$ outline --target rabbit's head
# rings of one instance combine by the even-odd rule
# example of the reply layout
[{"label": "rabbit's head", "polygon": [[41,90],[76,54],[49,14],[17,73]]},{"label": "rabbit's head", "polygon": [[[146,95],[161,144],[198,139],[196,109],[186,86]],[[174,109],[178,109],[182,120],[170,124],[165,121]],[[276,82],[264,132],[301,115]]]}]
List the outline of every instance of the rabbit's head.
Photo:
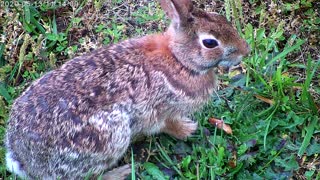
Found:
[{"label": "rabbit's head", "polygon": [[211,68],[219,65],[220,66],[228,67],[240,63],[242,57],[249,53],[249,48],[245,40],[241,38],[235,28],[229,23],[225,17],[215,13],[208,13],[194,7],[192,4],[191,0],[159,0],[161,5],[161,6],[171,20],[171,24],[166,33],[170,38],[170,46],[171,51],[184,65],[197,72],[205,72]]}]

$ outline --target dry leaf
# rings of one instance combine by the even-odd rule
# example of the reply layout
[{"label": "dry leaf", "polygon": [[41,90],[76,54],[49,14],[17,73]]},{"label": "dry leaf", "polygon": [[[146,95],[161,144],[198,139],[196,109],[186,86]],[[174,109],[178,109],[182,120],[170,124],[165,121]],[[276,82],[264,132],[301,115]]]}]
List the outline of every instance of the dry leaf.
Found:
[{"label": "dry leaf", "polygon": [[224,123],[224,121],[219,119],[213,118],[209,118],[209,123],[215,126],[220,129],[221,129],[227,133],[228,134],[232,134],[232,130],[230,126],[229,125]]},{"label": "dry leaf", "polygon": [[273,103],[275,102],[271,99],[269,99],[259,95],[254,95],[256,98],[271,105],[275,104]]},{"label": "dry leaf", "polygon": [[232,152],[232,156],[228,163],[228,165],[232,168],[236,168],[237,164],[237,153],[238,152],[234,151]]}]

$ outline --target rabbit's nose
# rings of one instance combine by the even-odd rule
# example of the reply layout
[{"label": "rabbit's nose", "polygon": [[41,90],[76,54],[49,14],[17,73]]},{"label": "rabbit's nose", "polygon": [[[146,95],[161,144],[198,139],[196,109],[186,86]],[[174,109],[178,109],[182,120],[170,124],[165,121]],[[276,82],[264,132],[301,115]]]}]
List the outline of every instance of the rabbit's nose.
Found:
[{"label": "rabbit's nose", "polygon": [[235,53],[237,53],[238,49],[239,48],[231,47],[233,46],[226,48],[224,54],[226,57],[227,57],[234,54]]}]

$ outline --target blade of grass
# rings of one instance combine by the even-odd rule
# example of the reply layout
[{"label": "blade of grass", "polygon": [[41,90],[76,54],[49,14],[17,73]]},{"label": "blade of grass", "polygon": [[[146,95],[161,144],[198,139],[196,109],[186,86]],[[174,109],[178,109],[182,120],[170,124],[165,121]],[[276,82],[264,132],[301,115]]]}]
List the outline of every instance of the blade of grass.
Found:
[{"label": "blade of grass", "polygon": [[[31,23],[35,26],[36,26],[39,31],[43,34],[47,33],[46,32],[46,31],[38,21],[38,20],[35,19],[35,17],[31,16]],[[39,34],[38,32],[37,34]]]},{"label": "blade of grass", "polygon": [[210,167],[210,179],[213,180],[215,179],[215,174],[213,170],[213,167]]},{"label": "blade of grass", "polygon": [[311,84],[311,82],[320,64],[320,63],[319,59],[315,65],[314,66],[312,70],[313,63],[312,65],[312,60],[309,53],[308,57],[306,73],[306,79],[303,85],[302,97],[302,101],[307,104],[308,104],[309,108],[312,110],[313,114],[317,114],[318,112],[317,106],[316,105],[311,95],[308,90]]},{"label": "blade of grass", "polygon": [[133,153],[133,149],[131,147],[131,179],[134,180],[136,179],[135,174],[135,166]]},{"label": "blade of grass", "polygon": [[12,101],[12,98],[8,92],[5,86],[1,81],[0,84],[0,95],[4,97],[8,104],[9,102],[9,105]]},{"label": "blade of grass", "polygon": [[37,31],[36,32],[36,28],[43,34],[45,33],[45,29],[42,26],[38,21],[36,18],[37,17],[38,17],[40,13],[39,12],[36,8],[28,3],[24,3],[25,5],[23,9],[24,16],[23,17],[23,23],[24,29],[28,31],[29,33],[33,33],[37,35],[40,33]]},{"label": "blade of grass", "polygon": [[55,14],[53,15],[52,26],[52,30],[53,34],[58,35],[57,27],[56,18]]},{"label": "blade of grass", "polygon": [[26,3],[24,7],[24,16],[25,20],[29,25],[31,21],[31,19],[30,8],[29,3]]},{"label": "blade of grass", "polygon": [[160,153],[163,157],[165,161],[166,160],[172,167],[181,177],[181,178],[185,179],[185,178],[181,172],[175,165],[171,159],[168,155],[163,149],[160,145],[161,144],[156,143],[157,146],[160,151]]},{"label": "blade of grass", "polygon": [[[14,76],[18,70],[19,66],[19,63],[16,63],[13,68],[11,72],[10,71],[10,75],[8,79],[10,83],[11,82],[15,80],[13,80],[14,78]],[[12,83],[15,84],[15,82]]]},{"label": "blade of grass", "polygon": [[261,175],[268,166],[280,155],[284,148],[283,146],[270,160],[270,161],[267,162],[259,171],[260,171],[259,175]]},{"label": "blade of grass", "polygon": [[231,11],[230,4],[230,0],[225,0],[224,7],[225,7],[226,15],[227,20],[230,21],[231,19]]},{"label": "blade of grass", "polygon": [[2,57],[4,51],[5,45],[4,43],[0,43],[0,57]]},{"label": "blade of grass", "polygon": [[[46,30],[43,27],[35,17],[36,17],[40,16],[40,12],[33,6],[30,6],[30,9],[32,13],[31,19],[29,20],[31,20],[31,24],[35,26],[36,26],[36,27],[40,32],[41,34],[45,34]],[[38,35],[38,32],[34,32],[37,33]]]},{"label": "blade of grass", "polygon": [[319,122],[319,118],[315,116],[313,116],[313,120],[312,118],[311,122],[308,127],[305,128],[305,129],[307,132],[303,140],[301,147],[299,148],[298,155],[301,157],[304,153],[307,147],[310,143],[310,141],[313,135],[315,128],[315,127]]},{"label": "blade of grass", "polygon": [[278,89],[277,96],[279,97],[276,97],[280,99],[285,96],[284,91],[283,93],[283,88],[282,73],[283,66],[284,60],[281,60],[281,61],[278,67],[277,66],[276,74],[276,78],[275,76],[277,88]]},{"label": "blade of grass", "polygon": [[265,66],[266,67],[267,67],[274,63],[276,60],[284,58],[287,54],[295,50],[301,48],[299,47],[307,41],[299,39],[298,39],[295,45],[292,46],[284,49],[284,51],[283,51],[271,59]]},{"label": "blade of grass", "polygon": [[0,68],[6,64],[6,63],[4,59],[3,54],[5,47],[4,43],[0,43]]},{"label": "blade of grass", "polygon": [[238,8],[241,9],[241,2],[240,5],[237,1],[239,0],[234,0],[236,1],[230,1],[231,3],[232,14],[234,18],[235,23],[238,31],[241,35],[242,37],[242,32],[240,20],[239,18],[241,17],[240,12],[239,13]]},{"label": "blade of grass", "polygon": [[260,112],[256,115],[256,117],[260,117],[265,116],[265,115],[270,113],[270,112],[274,110],[274,108],[273,110],[274,106],[271,106],[266,109]]},{"label": "blade of grass", "polygon": [[266,150],[266,142],[267,136],[269,132],[269,129],[273,115],[277,112],[279,105],[279,103],[277,103],[272,113],[268,116],[266,120],[267,122],[267,124],[264,135],[264,141],[263,139],[264,145],[264,150]]}]

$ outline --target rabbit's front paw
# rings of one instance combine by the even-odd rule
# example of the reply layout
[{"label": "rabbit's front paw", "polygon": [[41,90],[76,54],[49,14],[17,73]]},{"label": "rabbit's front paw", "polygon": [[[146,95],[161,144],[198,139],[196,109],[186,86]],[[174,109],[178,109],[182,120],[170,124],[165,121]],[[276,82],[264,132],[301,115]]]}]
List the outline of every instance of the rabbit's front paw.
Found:
[{"label": "rabbit's front paw", "polygon": [[172,120],[168,120],[166,121],[166,125],[162,130],[162,131],[179,139],[184,139],[186,138],[196,131],[197,127],[197,122],[195,122],[188,118],[184,118],[186,119]]}]

